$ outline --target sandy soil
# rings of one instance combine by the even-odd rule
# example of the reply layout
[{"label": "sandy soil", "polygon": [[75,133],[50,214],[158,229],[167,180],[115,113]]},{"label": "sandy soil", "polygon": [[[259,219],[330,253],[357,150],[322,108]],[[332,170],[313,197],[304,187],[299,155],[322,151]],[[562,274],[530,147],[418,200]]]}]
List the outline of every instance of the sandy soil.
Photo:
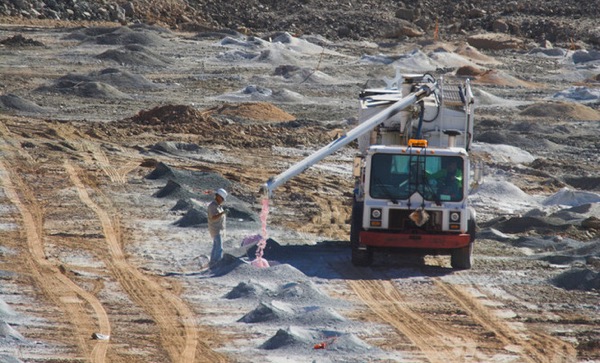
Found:
[{"label": "sandy soil", "polygon": [[[508,50],[483,53],[463,43],[400,43],[383,47],[371,42],[329,42],[324,48],[311,38],[296,38],[286,34],[268,40],[221,33],[177,33],[153,26],[60,28],[0,26],[0,40],[23,35],[0,47],[0,242],[0,361],[17,362],[457,362],[600,362],[600,215],[599,103],[596,60],[579,63],[571,50],[557,56]],[[357,94],[364,86],[394,75],[396,66],[406,72],[429,72],[450,77],[463,66],[482,69],[472,77],[478,100],[476,145],[472,156],[487,166],[487,181],[470,196],[479,216],[480,230],[473,270],[453,271],[447,258],[380,253],[371,268],[356,268],[350,264],[348,240],[352,190],[351,164],[355,149],[348,147],[282,186],[270,201],[269,240],[265,254],[272,267],[260,270],[247,264],[254,251],[241,243],[260,233],[261,183],[352,127],[358,110]],[[217,186],[230,190],[225,259],[213,269],[201,270],[212,245],[206,227],[205,207]]]}]

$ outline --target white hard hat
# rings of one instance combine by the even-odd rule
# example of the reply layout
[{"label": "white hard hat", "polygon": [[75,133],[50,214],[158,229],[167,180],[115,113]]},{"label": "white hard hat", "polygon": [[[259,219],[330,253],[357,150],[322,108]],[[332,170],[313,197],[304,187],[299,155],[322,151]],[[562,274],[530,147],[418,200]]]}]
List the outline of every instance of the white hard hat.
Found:
[{"label": "white hard hat", "polygon": [[222,197],[224,201],[228,198],[227,197],[228,194],[226,190],[222,188],[221,188],[216,191],[216,194]]}]

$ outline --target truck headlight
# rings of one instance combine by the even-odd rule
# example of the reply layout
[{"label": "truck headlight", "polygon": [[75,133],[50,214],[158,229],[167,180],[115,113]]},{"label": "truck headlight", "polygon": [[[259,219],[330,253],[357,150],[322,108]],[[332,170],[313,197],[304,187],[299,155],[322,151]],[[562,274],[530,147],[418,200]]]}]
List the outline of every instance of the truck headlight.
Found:
[{"label": "truck headlight", "polygon": [[451,222],[458,222],[460,219],[460,213],[458,212],[451,212],[449,217]]},{"label": "truck headlight", "polygon": [[371,212],[371,218],[376,219],[380,219],[382,214],[382,213],[381,209],[372,209]]}]

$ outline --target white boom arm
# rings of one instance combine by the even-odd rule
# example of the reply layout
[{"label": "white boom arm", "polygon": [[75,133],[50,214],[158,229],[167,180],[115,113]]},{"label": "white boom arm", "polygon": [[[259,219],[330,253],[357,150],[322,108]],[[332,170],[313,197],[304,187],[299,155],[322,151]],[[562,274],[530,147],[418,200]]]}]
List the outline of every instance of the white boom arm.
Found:
[{"label": "white boom arm", "polygon": [[275,177],[271,177],[260,189],[270,197],[274,189],[299,174],[303,172],[310,167],[356,139],[363,134],[369,131],[398,112],[428,96],[437,88],[437,83],[423,84],[415,91],[397,101],[387,108],[376,114],[345,134],[289,168]]}]

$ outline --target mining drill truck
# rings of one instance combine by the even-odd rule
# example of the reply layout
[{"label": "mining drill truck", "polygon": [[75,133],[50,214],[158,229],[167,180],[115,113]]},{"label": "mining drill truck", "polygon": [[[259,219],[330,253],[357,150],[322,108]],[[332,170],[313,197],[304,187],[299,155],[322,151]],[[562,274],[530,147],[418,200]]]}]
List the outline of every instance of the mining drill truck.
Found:
[{"label": "mining drill truck", "polygon": [[365,89],[359,94],[360,106],[358,126],[280,174],[269,179],[262,187],[269,196],[277,187],[357,138],[359,152],[354,161],[355,184],[352,211],[350,239],[352,263],[359,266],[370,266],[375,251],[392,249],[413,254],[442,254],[451,256],[451,266],[456,269],[471,269],[476,225],[475,211],[468,205],[469,188],[480,182],[481,169],[471,169],[468,154],[473,138],[474,97],[468,80],[449,83],[436,79],[430,74],[409,75],[397,73],[394,79],[386,79],[386,87]]}]

